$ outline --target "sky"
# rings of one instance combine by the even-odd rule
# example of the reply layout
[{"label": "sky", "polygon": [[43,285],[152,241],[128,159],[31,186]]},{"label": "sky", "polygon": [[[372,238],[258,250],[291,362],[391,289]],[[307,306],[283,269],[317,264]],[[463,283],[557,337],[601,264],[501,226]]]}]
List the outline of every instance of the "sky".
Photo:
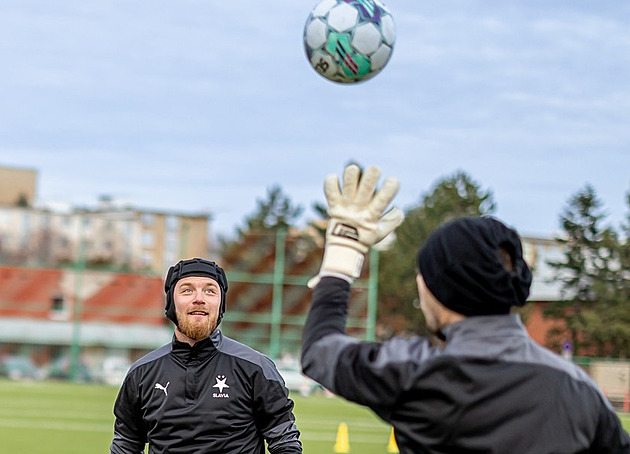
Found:
[{"label": "sky", "polygon": [[322,182],[329,173],[341,174],[348,161],[380,166],[384,176],[398,177],[402,185],[394,204],[406,210],[417,205],[439,180],[463,170],[485,190],[491,190],[497,205],[496,215],[524,235],[551,237],[559,231],[559,218],[570,197],[590,184],[603,202],[610,223],[617,227],[629,216],[626,198],[630,185],[630,2],[615,0],[387,0],[396,23],[396,41],[390,62],[379,75],[361,84],[343,85],[327,81],[311,68],[304,54],[302,39],[304,24],[316,0],[177,0],[55,0],[0,0],[0,166],[35,168],[38,172],[37,202],[92,206],[105,194],[142,208],[190,213],[210,212],[212,234],[230,237],[273,186],[279,186],[292,202],[305,208],[300,223],[316,218],[311,204],[324,201]]}]

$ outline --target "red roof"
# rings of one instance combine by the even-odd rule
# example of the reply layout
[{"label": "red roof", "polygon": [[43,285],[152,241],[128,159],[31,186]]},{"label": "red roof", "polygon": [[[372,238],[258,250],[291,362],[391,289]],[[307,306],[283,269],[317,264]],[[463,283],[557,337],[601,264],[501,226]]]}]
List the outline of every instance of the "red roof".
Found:
[{"label": "red roof", "polygon": [[82,305],[82,319],[88,321],[102,321],[122,323],[147,323],[159,325],[166,323],[164,312],[164,297],[163,282],[161,278],[127,274],[116,274],[113,279],[95,294],[84,301]]},{"label": "red roof", "polygon": [[[164,315],[164,298],[162,278],[157,277],[127,274],[103,273],[112,278],[105,279],[103,285],[81,303],[82,320],[121,323],[135,323],[159,325],[166,323]],[[51,319],[53,297],[61,295],[66,302],[66,310],[72,314],[73,308],[74,294],[63,293],[62,284],[65,273],[75,273],[74,270],[28,268],[0,266],[0,317],[11,317],[45,319]]]},{"label": "red roof", "polygon": [[35,318],[49,318],[53,296],[60,293],[60,286],[63,270],[52,269],[20,268],[0,266],[0,316],[9,316]]}]

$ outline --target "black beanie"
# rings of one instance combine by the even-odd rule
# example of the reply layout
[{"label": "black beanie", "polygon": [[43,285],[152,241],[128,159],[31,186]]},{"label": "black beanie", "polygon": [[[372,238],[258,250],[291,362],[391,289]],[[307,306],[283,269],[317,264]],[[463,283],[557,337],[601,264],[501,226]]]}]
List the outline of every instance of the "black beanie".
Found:
[{"label": "black beanie", "polygon": [[[532,273],[523,258],[522,244],[517,233],[496,219],[488,216],[462,218],[449,222],[434,231],[420,250],[417,257],[418,269],[428,288],[440,303],[454,311],[467,316],[476,315],[508,314],[511,306],[523,306],[527,300],[532,279]],[[499,253],[500,248],[504,250],[512,257],[513,269],[511,272],[503,266]]]},{"label": "black beanie", "polygon": [[226,301],[226,294],[228,290],[228,282],[224,270],[214,262],[198,258],[182,260],[170,268],[167,273],[164,284],[164,288],[166,296],[165,313],[168,318],[178,327],[173,294],[175,285],[179,280],[185,277],[194,276],[208,277],[213,279],[218,283],[221,290],[221,304],[217,321],[217,326],[219,324],[225,311]]}]

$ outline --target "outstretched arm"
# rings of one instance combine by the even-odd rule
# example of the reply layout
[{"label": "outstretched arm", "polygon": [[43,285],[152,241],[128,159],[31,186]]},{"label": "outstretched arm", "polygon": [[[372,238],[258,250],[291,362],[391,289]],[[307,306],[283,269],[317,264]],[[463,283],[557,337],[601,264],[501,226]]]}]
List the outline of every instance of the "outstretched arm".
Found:
[{"label": "outstretched arm", "polygon": [[[395,207],[385,212],[398,190],[399,184],[395,178],[387,178],[381,187],[377,187],[381,172],[377,167],[369,167],[363,172],[354,164],[345,167],[342,186],[335,174],[326,178],[324,186],[330,218],[327,230],[324,255],[319,274],[308,283],[311,288],[315,287],[312,304],[303,334],[302,365],[304,373],[335,393],[339,390],[335,383],[337,368],[345,353],[351,353],[347,348],[359,342],[344,334],[351,283],[360,275],[364,257],[371,247],[393,231],[404,219],[403,213]],[[379,344],[364,344],[356,348],[362,352],[380,349]]]},{"label": "outstretched arm", "polygon": [[334,392],[335,365],[340,354],[344,347],[357,341],[345,335],[346,330],[347,308],[350,292],[350,284],[345,280],[332,277],[323,277],[314,290],[313,303],[309,312],[303,332],[302,351],[302,367],[304,373],[328,389]]}]

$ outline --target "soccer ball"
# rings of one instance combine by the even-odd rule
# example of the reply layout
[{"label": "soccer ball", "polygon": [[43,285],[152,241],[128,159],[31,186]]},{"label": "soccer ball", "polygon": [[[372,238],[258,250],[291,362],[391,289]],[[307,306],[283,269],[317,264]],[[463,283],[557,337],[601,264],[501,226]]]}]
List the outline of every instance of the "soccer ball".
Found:
[{"label": "soccer ball", "polygon": [[303,38],[306,55],[312,67],[322,76],[334,82],[350,84],[368,80],[380,72],[388,62],[391,56],[395,40],[395,28],[392,15],[385,5],[378,0],[323,0],[314,8],[306,21]]}]

